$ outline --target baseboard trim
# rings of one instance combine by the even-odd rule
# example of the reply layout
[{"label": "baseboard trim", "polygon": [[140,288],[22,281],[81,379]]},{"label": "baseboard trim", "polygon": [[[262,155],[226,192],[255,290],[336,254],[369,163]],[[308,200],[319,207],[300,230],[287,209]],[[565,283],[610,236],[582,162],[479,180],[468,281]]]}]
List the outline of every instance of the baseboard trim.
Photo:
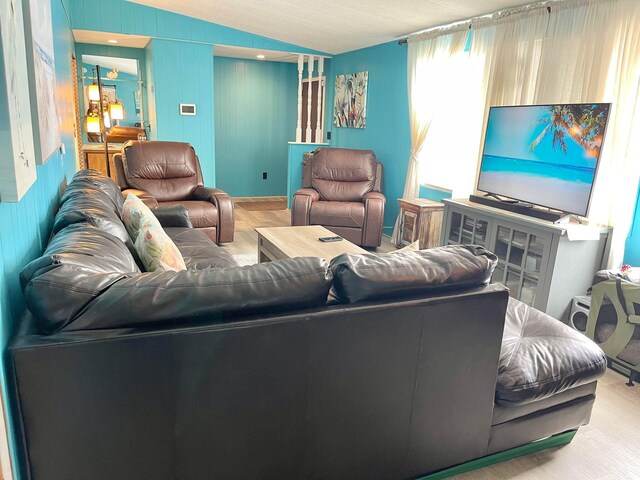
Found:
[{"label": "baseboard trim", "polygon": [[233,202],[253,202],[274,201],[286,201],[288,197],[284,196],[258,196],[254,197],[231,197]]},{"label": "baseboard trim", "polygon": [[439,480],[443,479],[512,459],[538,452],[546,449],[565,445],[571,442],[578,430],[571,430],[547,438],[480,458],[418,478],[417,480]]}]

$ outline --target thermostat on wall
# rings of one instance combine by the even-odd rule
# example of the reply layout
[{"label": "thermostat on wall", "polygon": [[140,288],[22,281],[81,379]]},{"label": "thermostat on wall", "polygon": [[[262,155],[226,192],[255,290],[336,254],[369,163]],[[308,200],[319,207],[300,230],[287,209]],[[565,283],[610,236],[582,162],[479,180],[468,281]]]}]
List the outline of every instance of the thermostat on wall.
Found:
[{"label": "thermostat on wall", "polygon": [[196,114],[196,105],[194,104],[180,104],[180,114],[183,115],[188,115],[195,116]]}]

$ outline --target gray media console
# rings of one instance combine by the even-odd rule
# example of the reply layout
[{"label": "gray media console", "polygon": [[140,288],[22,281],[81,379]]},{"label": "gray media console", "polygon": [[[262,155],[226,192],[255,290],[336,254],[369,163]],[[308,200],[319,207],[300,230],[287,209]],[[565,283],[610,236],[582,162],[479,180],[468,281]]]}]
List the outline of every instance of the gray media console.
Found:
[{"label": "gray media console", "polygon": [[468,201],[468,200],[445,200],[443,227],[440,241],[440,245],[461,244],[474,244],[483,245],[498,256],[499,262],[491,280],[508,286],[512,296],[568,324],[572,298],[578,295],[584,295],[591,284],[595,272],[603,268],[609,248],[610,227],[574,224],[564,225]]}]

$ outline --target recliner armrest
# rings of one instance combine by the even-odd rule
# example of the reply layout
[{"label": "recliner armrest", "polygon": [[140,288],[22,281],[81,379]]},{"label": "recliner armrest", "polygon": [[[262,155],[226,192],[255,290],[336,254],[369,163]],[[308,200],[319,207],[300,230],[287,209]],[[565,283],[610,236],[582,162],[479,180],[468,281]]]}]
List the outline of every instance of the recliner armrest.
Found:
[{"label": "recliner armrest", "polygon": [[384,214],[384,210],[386,199],[382,193],[373,191],[363,195],[363,201],[365,208],[365,217],[361,245],[367,247],[378,247],[381,243]]},{"label": "recliner armrest", "polygon": [[386,198],[382,193],[373,191],[369,192],[363,196],[363,203],[367,204],[367,201],[372,200],[379,200],[383,202],[384,203],[386,203]]},{"label": "recliner armrest", "polygon": [[312,188],[301,188],[295,192],[294,197],[297,195],[303,195],[311,197],[311,201],[318,201],[320,197],[319,193],[314,189]]},{"label": "recliner armrest", "polygon": [[321,199],[319,194],[314,188],[303,188],[296,191],[293,197],[291,208],[291,224],[294,226],[300,226],[309,225],[310,220],[309,219],[310,211],[312,203]]},{"label": "recliner armrest", "polygon": [[126,179],[126,177],[122,153],[117,153],[113,155],[114,169],[115,169],[116,183],[122,190],[130,187]]},{"label": "recliner armrest", "polygon": [[158,208],[158,203],[154,196],[148,192],[143,190],[133,189],[126,189],[122,191],[122,195],[126,198],[127,194],[132,194],[136,196],[141,200],[151,209]]},{"label": "recliner armrest", "polygon": [[234,206],[233,202],[226,192],[220,189],[210,188],[202,186],[197,186],[192,194],[194,200],[207,201],[215,205],[218,211],[218,222],[216,230],[217,244],[232,242],[234,237]]},{"label": "recliner armrest", "polygon": [[212,198],[216,196],[225,196],[229,197],[227,193],[220,189],[212,188],[201,186],[197,186],[192,194],[194,200],[206,201],[210,201],[214,204]]},{"label": "recliner armrest", "polygon": [[188,211],[184,205],[173,205],[175,206],[166,207],[160,206],[152,211],[160,223],[163,228],[173,227],[194,228],[189,217]]}]

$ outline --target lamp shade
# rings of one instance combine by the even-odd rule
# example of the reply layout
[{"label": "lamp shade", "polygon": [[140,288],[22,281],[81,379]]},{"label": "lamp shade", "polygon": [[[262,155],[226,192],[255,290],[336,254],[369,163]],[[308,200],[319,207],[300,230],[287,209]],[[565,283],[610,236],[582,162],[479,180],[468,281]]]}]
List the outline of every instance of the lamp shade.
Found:
[{"label": "lamp shade", "polygon": [[97,84],[90,84],[92,85],[88,85],[87,90],[88,99],[91,101],[99,101],[100,99],[99,88]]},{"label": "lamp shade", "polygon": [[109,112],[111,119],[116,120],[120,120],[124,119],[124,109],[122,104],[118,103],[111,103],[109,108]]},{"label": "lamp shade", "polygon": [[107,110],[106,109],[103,113],[104,123],[104,127],[107,129],[111,128],[112,124],[111,123],[111,119]]},{"label": "lamp shade", "polygon": [[86,128],[87,132],[92,133],[99,133],[100,131],[100,124],[99,117],[95,116],[87,116],[86,119]]}]

